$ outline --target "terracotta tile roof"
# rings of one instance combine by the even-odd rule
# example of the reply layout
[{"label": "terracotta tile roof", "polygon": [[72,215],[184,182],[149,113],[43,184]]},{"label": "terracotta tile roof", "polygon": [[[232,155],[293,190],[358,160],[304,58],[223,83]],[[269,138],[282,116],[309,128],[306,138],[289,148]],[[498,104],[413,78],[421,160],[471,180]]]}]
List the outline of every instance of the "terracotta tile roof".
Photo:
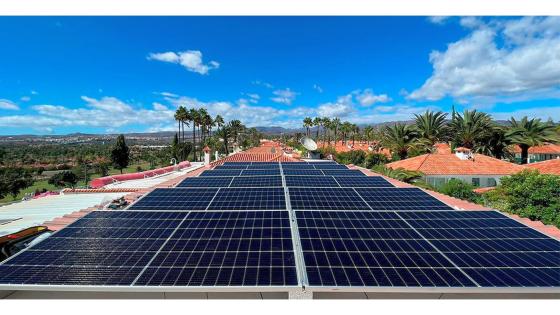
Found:
[{"label": "terracotta tile roof", "polygon": [[427,175],[508,175],[516,173],[524,169],[522,166],[490,157],[482,154],[473,154],[474,159],[462,160],[454,154],[425,154],[419,156],[387,164],[386,166],[394,169],[399,168],[403,168],[407,170],[420,171]]},{"label": "terracotta tile roof", "polygon": [[[560,154],[560,145],[556,144],[544,144],[546,145],[530,147],[529,149],[529,153],[532,154]],[[516,153],[521,153],[521,151],[520,147],[516,145],[515,147],[514,145],[513,151]]]},{"label": "terracotta tile roof", "polygon": [[526,168],[539,170],[538,171],[543,174],[547,174],[560,175],[560,159],[551,159],[553,160],[548,160],[524,165],[525,167]]},{"label": "terracotta tile roof", "polygon": [[274,162],[278,161],[283,162],[302,162],[299,158],[291,156],[284,154],[284,147],[277,142],[273,141],[269,141],[265,142],[261,142],[261,146],[248,149],[244,151],[233,154],[217,161],[212,162],[210,166],[217,166],[222,164],[225,162]]},{"label": "terracotta tile roof", "polygon": [[[319,141],[317,144],[319,148],[329,147],[334,148],[336,152],[348,152],[352,151],[359,150],[366,152],[375,152],[372,150],[375,142],[368,143],[363,141],[355,141],[354,143],[348,140],[346,144],[341,141],[331,142],[330,145],[326,142]],[[383,148],[374,151],[377,153],[384,154],[386,157],[391,158],[391,154],[390,150]]]}]

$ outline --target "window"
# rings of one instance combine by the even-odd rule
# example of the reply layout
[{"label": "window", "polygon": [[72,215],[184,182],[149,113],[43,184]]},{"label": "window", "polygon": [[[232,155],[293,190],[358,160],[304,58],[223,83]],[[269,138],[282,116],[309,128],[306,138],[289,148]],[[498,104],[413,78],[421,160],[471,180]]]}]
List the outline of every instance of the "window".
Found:
[{"label": "window", "polygon": [[480,178],[472,178],[472,185],[473,185],[477,187],[481,186],[480,185]]},{"label": "window", "polygon": [[487,187],[493,187],[497,185],[497,183],[495,179],[493,178],[488,178],[487,181]]}]

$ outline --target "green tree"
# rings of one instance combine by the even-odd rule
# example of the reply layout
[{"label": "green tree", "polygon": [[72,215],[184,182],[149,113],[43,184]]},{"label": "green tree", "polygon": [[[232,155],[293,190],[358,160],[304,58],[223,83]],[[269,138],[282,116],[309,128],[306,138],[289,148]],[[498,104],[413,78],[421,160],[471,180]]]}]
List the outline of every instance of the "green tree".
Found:
[{"label": "green tree", "polygon": [[429,110],[420,115],[415,113],[415,125],[420,139],[424,139],[431,147],[437,142],[442,140],[445,135],[446,131],[446,114],[440,111],[436,112]]},{"label": "green tree", "polygon": [[22,190],[33,185],[34,179],[33,181],[32,171],[17,167],[19,168],[0,168],[0,198],[4,198],[5,196],[9,194],[15,199],[21,190]]},{"label": "green tree", "polygon": [[518,121],[513,117],[509,120],[510,126],[510,130],[505,135],[510,142],[514,144],[518,144],[521,150],[521,164],[528,164],[528,152],[530,147],[541,145],[546,142],[550,142],[554,143],[559,141],[559,137],[555,130],[555,126],[550,123],[542,123],[540,119],[528,119],[526,115],[525,117]]},{"label": "green tree", "polygon": [[470,111],[466,109],[462,115],[453,111],[451,122],[449,126],[453,139],[453,141],[456,146],[460,146],[476,150],[478,146],[485,142],[491,129],[492,123],[492,119],[488,114],[474,110]]},{"label": "green tree", "polygon": [[120,134],[117,138],[116,143],[111,152],[111,160],[113,164],[114,168],[119,169],[121,174],[123,169],[129,165],[130,157],[130,152],[129,148],[126,144],[124,135]]},{"label": "green tree", "polygon": [[313,125],[313,120],[309,117],[305,117],[303,120],[303,127],[306,128],[306,135],[308,138],[310,133],[310,129]]},{"label": "green tree", "polygon": [[472,190],[476,188],[471,184],[467,183],[461,180],[452,178],[448,181],[439,187],[438,191],[446,195],[457,198],[474,202],[481,202],[481,197]]},{"label": "green tree", "polygon": [[385,126],[383,133],[382,143],[384,147],[389,149],[401,159],[406,159],[410,151],[418,147],[418,143],[417,139],[418,135],[414,127],[413,126],[400,123],[397,123],[393,125],[389,125]]},{"label": "green tree", "polygon": [[78,181],[78,176],[77,178],[76,174],[71,171],[63,171],[55,174],[49,178],[48,183],[53,185],[57,187],[69,187],[74,188]]}]

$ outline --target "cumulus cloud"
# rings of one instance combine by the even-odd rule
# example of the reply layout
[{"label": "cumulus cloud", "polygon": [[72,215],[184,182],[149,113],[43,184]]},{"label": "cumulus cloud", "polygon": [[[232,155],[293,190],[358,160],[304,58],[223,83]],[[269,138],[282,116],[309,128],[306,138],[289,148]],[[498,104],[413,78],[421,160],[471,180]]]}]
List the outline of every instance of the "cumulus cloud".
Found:
[{"label": "cumulus cloud", "polygon": [[19,110],[19,106],[13,102],[7,99],[0,99],[0,109],[11,110]]},{"label": "cumulus cloud", "polygon": [[450,17],[448,16],[430,16],[429,18],[428,16],[428,21],[432,22],[431,23],[440,25],[445,23]]},{"label": "cumulus cloud", "polygon": [[367,89],[363,91],[357,91],[356,94],[356,98],[360,104],[360,105],[365,106],[370,106],[376,103],[385,103],[391,101],[391,98],[386,94],[375,95],[371,89]]},{"label": "cumulus cloud", "polygon": [[433,66],[433,73],[422,86],[408,95],[409,99],[434,101],[450,96],[456,99],[473,97],[506,96],[558,90],[560,85],[560,17],[527,17],[503,22],[494,21],[486,24],[477,19],[461,20],[462,25],[475,28],[468,36],[456,42],[449,44],[446,51],[433,51],[428,59]]},{"label": "cumulus cloud", "polygon": [[275,87],[271,84],[267,82],[259,80],[255,80],[251,82],[254,85],[262,86],[267,88],[270,89],[274,88]]},{"label": "cumulus cloud", "polygon": [[332,118],[337,117],[345,117],[349,115],[354,112],[353,96],[352,94],[348,94],[343,96],[338,97],[336,101],[323,104],[318,107],[317,113],[321,116]]},{"label": "cumulus cloud", "polygon": [[276,90],[272,92],[275,96],[270,99],[274,102],[279,103],[287,105],[291,105],[294,100],[295,100],[297,93],[288,88],[286,89]]},{"label": "cumulus cloud", "polygon": [[210,70],[219,68],[220,64],[215,61],[211,61],[206,64],[203,61],[203,56],[201,52],[197,50],[188,50],[190,51],[176,52],[150,53],[147,58],[149,60],[154,60],[171,63],[179,64],[186,68],[189,71],[197,73],[204,75],[208,74]]},{"label": "cumulus cloud", "polygon": [[153,105],[153,109],[157,111],[165,111],[169,109],[164,105],[160,103],[156,102],[155,102],[151,105]]}]

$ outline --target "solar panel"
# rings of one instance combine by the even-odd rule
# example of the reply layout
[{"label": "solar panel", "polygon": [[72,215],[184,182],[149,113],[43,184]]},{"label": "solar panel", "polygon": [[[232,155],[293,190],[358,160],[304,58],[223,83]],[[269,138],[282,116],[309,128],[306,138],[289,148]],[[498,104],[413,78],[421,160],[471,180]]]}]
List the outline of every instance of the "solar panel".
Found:
[{"label": "solar panel", "polygon": [[355,170],[345,169],[347,170],[341,169],[325,169],[321,171],[326,175],[337,176],[368,176],[364,174],[364,173],[359,170]]},{"label": "solar panel", "polygon": [[337,183],[332,176],[285,176],[286,186],[291,187],[340,187]]},{"label": "solar panel", "polygon": [[324,174],[321,170],[311,169],[283,169],[283,174],[287,176],[290,175],[296,175],[315,176],[323,176]]},{"label": "solar panel", "polygon": [[[289,218],[287,211],[221,212],[184,212],[181,219],[175,214],[164,214],[160,212],[136,212],[134,218],[121,215],[127,212],[98,211],[77,221],[88,221],[88,223],[74,224],[56,233],[47,239],[13,257],[0,266],[0,283],[11,284],[134,286],[289,286],[298,284]],[[122,235],[118,238],[99,238],[96,230],[101,229],[112,229],[114,225],[137,226],[135,220],[144,219],[150,227],[154,225],[170,226],[173,221],[173,233],[161,239],[141,239],[132,234]],[[83,238],[66,238],[60,235],[67,229],[82,230]],[[108,222],[98,227],[99,223],[104,220]]]},{"label": "solar panel", "polygon": [[263,176],[280,175],[280,169],[246,169],[248,170],[243,170],[240,175],[241,176]]},{"label": "solar panel", "polygon": [[133,204],[127,210],[205,210],[218,190],[217,188],[203,188],[197,189],[177,188],[173,189],[161,188],[157,188]]},{"label": "solar panel", "polygon": [[227,162],[227,161],[222,164],[223,165],[239,165],[246,166],[252,164],[252,162]]},{"label": "solar panel", "polygon": [[336,176],[335,178],[338,183],[341,187],[369,187],[373,188],[382,187],[395,187],[381,176],[368,176],[364,177],[360,176]]},{"label": "solar panel", "polygon": [[286,208],[284,189],[280,187],[275,188],[221,188],[209,206],[207,210],[285,210]]},{"label": "solar panel", "polygon": [[255,164],[249,165],[248,164],[247,169],[252,170],[258,170],[279,169],[280,167],[278,163],[274,163],[276,164]]},{"label": "solar panel", "polygon": [[333,163],[323,163],[321,164],[316,164],[312,165],[317,169],[330,170],[348,170],[347,166],[339,164]]},{"label": "solar panel", "polygon": [[296,211],[298,225],[309,286],[345,287],[349,286],[372,287],[472,287],[476,285],[467,276],[434,248],[394,213],[315,211]]},{"label": "solar panel", "polygon": [[370,210],[367,204],[361,200],[360,196],[351,188],[308,188],[290,187],[289,190],[290,200],[292,209],[297,210]]},{"label": "solar panel", "polygon": [[234,176],[238,176],[241,174],[242,170],[238,169],[219,169],[217,170],[206,170],[202,172],[199,176],[201,177],[212,176],[224,176],[229,177]]},{"label": "solar panel", "polygon": [[382,210],[380,211],[393,210],[403,211],[412,210],[452,210],[452,208],[418,188],[356,188],[356,190],[360,196],[364,199],[373,210]]},{"label": "solar panel", "polygon": [[284,170],[291,169],[299,169],[297,170],[308,169],[315,170],[316,168],[312,165],[305,163],[284,163],[283,162],[282,167]]},{"label": "solar panel", "polygon": [[193,213],[186,219],[139,279],[135,285],[166,286],[275,286],[298,285],[291,235],[289,217],[287,211],[254,211],[252,212],[207,212]]},{"label": "solar panel", "polygon": [[230,187],[282,187],[282,180],[281,176],[243,176],[241,177],[235,177],[232,182]]},{"label": "solar panel", "polygon": [[481,286],[490,287],[510,287],[533,286],[551,287],[560,286],[560,243],[528,227],[497,212],[489,211],[447,211],[440,214],[432,212],[426,212],[410,214],[402,213],[408,223],[412,227]]},{"label": "solar panel", "polygon": [[232,181],[233,177],[214,177],[206,176],[204,177],[191,177],[187,178],[178,184],[176,187],[228,187]]}]

